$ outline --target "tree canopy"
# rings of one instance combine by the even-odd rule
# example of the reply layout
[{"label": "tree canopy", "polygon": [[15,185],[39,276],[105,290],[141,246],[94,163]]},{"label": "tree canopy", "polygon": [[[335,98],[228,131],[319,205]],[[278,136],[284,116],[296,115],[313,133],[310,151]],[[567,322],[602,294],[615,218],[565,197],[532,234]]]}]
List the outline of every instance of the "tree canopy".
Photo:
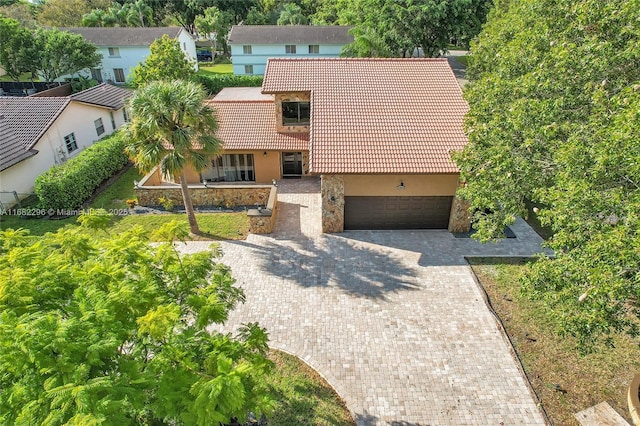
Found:
[{"label": "tree canopy", "polygon": [[195,75],[195,71],[191,62],[186,58],[185,53],[181,50],[179,42],[165,34],[161,38],[154,41],[150,46],[150,54],[143,62],[134,68],[132,78],[132,84],[137,87],[152,81],[163,80],[168,80],[189,79]]},{"label": "tree canopy", "polygon": [[[416,49],[420,49],[426,57],[438,56],[442,51],[446,51],[450,43],[456,42],[464,47],[477,34],[485,20],[491,3],[487,0],[337,0],[326,0],[320,5],[313,21],[331,24],[354,25],[360,35],[375,32],[378,36],[379,42],[385,46],[379,52],[392,52],[393,56],[411,56]],[[356,48],[345,51],[359,53],[360,49]],[[365,49],[362,56],[368,56]]]},{"label": "tree canopy", "polygon": [[[229,268],[217,261],[221,254],[219,247],[198,254],[180,255],[172,239],[184,237],[187,232],[172,221],[157,232],[168,242],[152,248],[140,227],[106,238],[97,238],[84,227],[67,228],[34,240],[23,230],[0,231],[0,424],[99,425],[177,424],[210,425],[229,422],[231,418],[245,419],[250,410],[257,414],[271,405],[265,397],[263,377],[272,365],[266,357],[268,334],[255,323],[243,326],[235,336],[208,331],[211,324],[223,324],[234,306],[244,301],[244,293],[236,285]],[[88,226],[99,227],[109,217],[97,212],[80,218]]]},{"label": "tree canopy", "polygon": [[605,2],[594,0],[524,0],[501,3],[491,14],[486,26],[473,44],[469,72],[472,81],[464,90],[471,109],[465,126],[471,143],[456,159],[466,186],[459,193],[471,203],[478,237],[485,239],[495,237],[518,216],[527,216],[527,204],[532,203],[542,222],[554,230],[548,245],[555,250],[556,258],[542,260],[533,265],[524,283],[528,294],[546,301],[556,309],[559,330],[577,336],[583,349],[611,332],[623,330],[637,336],[639,331],[640,299],[640,89],[640,51],[637,44],[640,37],[640,0],[616,0]]},{"label": "tree canopy", "polygon": [[40,25],[50,27],[72,27],[81,25],[83,15],[90,12],[93,8],[106,8],[113,2],[110,0],[47,0],[46,2],[42,2],[37,5],[36,18]]},{"label": "tree canopy", "polygon": [[0,42],[0,66],[5,70],[6,74],[14,80],[18,82],[22,73],[30,73],[34,75],[37,69],[37,58],[39,54],[32,32],[20,24],[17,20],[6,18],[0,16]]},{"label": "tree canopy", "polygon": [[44,77],[45,81],[52,81],[65,75],[77,73],[79,71],[88,68],[96,68],[101,62],[102,58],[95,45],[83,38],[81,35],[55,29],[48,29],[38,28],[35,33],[35,43],[38,49],[38,53],[37,57],[39,58],[38,72]]},{"label": "tree canopy", "polygon": [[82,16],[82,25],[88,27],[112,27],[116,26],[125,27],[145,27],[150,26],[154,23],[153,10],[144,0],[137,0],[121,4],[113,3],[108,9],[94,9],[90,12]]}]

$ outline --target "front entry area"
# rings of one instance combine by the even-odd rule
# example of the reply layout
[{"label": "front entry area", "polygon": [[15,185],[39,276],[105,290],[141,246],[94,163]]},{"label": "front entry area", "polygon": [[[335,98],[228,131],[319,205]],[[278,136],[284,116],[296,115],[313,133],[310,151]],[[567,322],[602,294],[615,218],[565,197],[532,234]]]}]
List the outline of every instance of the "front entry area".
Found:
[{"label": "front entry area", "polygon": [[302,152],[282,152],[282,174],[283,178],[301,177],[303,173],[303,157]]},{"label": "front entry area", "polygon": [[453,197],[449,196],[346,196],[344,207],[344,228],[348,230],[401,229],[447,229]]}]

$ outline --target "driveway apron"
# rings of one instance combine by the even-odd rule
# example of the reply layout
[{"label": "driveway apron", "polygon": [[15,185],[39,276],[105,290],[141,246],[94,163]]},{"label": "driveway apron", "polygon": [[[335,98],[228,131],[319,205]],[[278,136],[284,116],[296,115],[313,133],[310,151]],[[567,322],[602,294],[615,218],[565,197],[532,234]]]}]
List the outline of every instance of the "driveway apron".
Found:
[{"label": "driveway apron", "polygon": [[[281,181],[278,195],[278,214],[275,232],[268,236],[250,235],[247,240],[222,242],[223,262],[231,267],[234,277],[246,293],[247,301],[232,312],[224,330],[236,330],[240,324],[256,321],[270,333],[270,346],[297,355],[322,375],[345,401],[358,425],[544,425],[545,421],[503,331],[485,304],[483,294],[464,256],[528,256],[540,251],[540,238],[521,219],[511,228],[517,237],[493,244],[482,245],[468,238],[457,238],[445,231],[355,231],[338,234],[321,234],[319,181],[313,178],[295,182]],[[182,250],[191,252],[204,249],[210,243],[190,242]]]}]

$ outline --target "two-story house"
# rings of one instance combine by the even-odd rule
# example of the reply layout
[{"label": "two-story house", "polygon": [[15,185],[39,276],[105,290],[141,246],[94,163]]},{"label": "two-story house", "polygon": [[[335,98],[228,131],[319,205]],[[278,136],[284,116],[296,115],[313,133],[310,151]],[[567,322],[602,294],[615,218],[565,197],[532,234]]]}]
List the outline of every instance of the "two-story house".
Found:
[{"label": "two-story house", "polygon": [[231,51],[234,75],[264,75],[268,58],[279,57],[322,57],[326,58],[339,57],[344,46],[353,42],[354,38],[348,31],[353,27],[343,26],[316,26],[302,25],[284,26],[262,25],[234,25],[229,34],[228,41]]},{"label": "two-story house", "polygon": [[130,90],[104,83],[71,96],[51,97],[8,97],[0,96],[0,193],[0,202],[6,206],[15,203],[14,192],[22,199],[33,192],[35,179],[41,174],[56,164],[61,164],[98,140],[112,133],[129,119],[124,107],[127,99],[134,93]]},{"label": "two-story house", "polygon": [[[224,154],[212,160],[209,168],[199,173],[190,170],[187,177],[191,183],[242,182],[269,183],[284,177],[321,176],[322,232],[341,232],[346,229],[447,229],[464,233],[469,227],[469,219],[461,202],[455,196],[459,183],[459,171],[451,157],[451,152],[461,150],[468,141],[463,129],[463,118],[468,109],[457,81],[446,59],[392,59],[356,58],[314,59],[275,58],[269,60],[262,88],[225,88],[210,102],[220,123],[216,136],[223,142]],[[163,180],[158,174],[153,180],[157,184]]]},{"label": "two-story house", "polygon": [[102,56],[101,68],[91,69],[91,77],[99,82],[108,81],[116,83],[125,83],[135,67],[146,59],[150,54],[150,44],[166,35],[178,41],[181,49],[184,53],[186,58],[193,63],[194,69],[198,70],[195,41],[192,35],[182,27],[134,27],[130,28],[116,27],[82,27],[80,28],[62,28],[60,29],[81,35],[87,40],[96,45]]}]

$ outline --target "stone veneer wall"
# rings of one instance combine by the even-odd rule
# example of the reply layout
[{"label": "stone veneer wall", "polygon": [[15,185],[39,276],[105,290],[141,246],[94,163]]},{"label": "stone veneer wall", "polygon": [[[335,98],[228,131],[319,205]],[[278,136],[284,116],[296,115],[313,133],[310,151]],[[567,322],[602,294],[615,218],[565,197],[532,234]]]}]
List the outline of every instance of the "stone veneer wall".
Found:
[{"label": "stone veneer wall", "polygon": [[[229,208],[237,206],[248,206],[259,204],[263,206],[267,204],[272,186],[268,185],[240,186],[231,186],[231,185],[211,187],[206,188],[203,184],[196,186],[190,186],[189,189],[194,206],[223,206]],[[165,197],[173,201],[174,205],[179,206],[183,205],[182,193],[179,186],[164,186],[142,187],[135,190],[139,205],[144,206],[159,206],[160,202],[157,200],[161,197]]]},{"label": "stone veneer wall", "polygon": [[344,231],[344,181],[342,175],[321,175],[322,220],[322,233],[336,233]]},{"label": "stone veneer wall", "polygon": [[448,231],[452,233],[464,233],[470,231],[471,221],[471,215],[469,211],[469,204],[465,201],[455,196],[453,200],[451,210],[449,222]]},{"label": "stone veneer wall", "polygon": [[259,210],[257,209],[252,209],[247,212],[250,221],[249,232],[255,234],[268,234],[272,232],[275,225],[277,205],[277,187],[273,186],[271,190],[268,201],[266,205],[266,209]]}]

